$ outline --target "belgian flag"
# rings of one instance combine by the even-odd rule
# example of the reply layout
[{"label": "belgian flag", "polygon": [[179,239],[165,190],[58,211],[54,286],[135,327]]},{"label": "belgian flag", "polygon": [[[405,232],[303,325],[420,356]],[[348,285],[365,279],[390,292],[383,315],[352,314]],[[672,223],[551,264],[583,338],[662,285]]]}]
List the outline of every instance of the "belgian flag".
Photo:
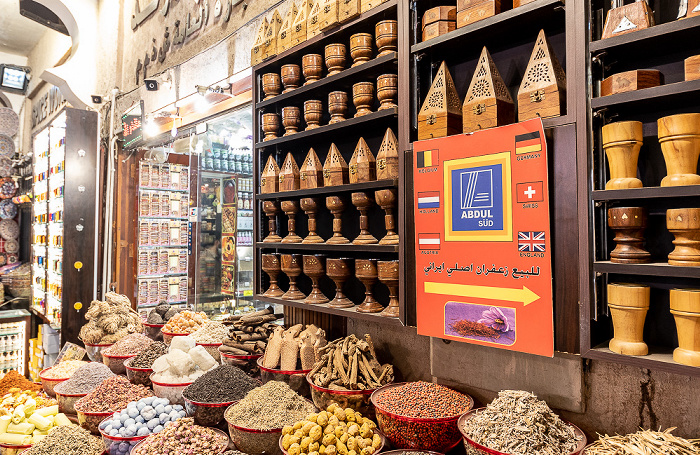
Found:
[{"label": "belgian flag", "polygon": [[422,168],[433,167],[438,166],[438,150],[429,150],[425,151],[420,151],[416,153],[416,168]]},{"label": "belgian flag", "polygon": [[515,148],[516,154],[523,154],[536,152],[540,152],[542,148],[540,132],[535,130],[534,132],[522,134],[515,137]]}]

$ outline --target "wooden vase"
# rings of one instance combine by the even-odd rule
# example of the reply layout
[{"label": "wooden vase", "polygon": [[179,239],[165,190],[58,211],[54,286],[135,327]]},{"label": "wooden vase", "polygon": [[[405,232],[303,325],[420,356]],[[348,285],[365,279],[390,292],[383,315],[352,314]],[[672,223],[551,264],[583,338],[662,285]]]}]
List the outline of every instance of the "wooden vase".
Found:
[{"label": "wooden vase", "polygon": [[280,75],[277,73],[267,73],[262,75],[262,86],[265,96],[264,100],[270,99],[280,94],[282,89],[282,83]]},{"label": "wooden vase", "polygon": [[314,129],[320,127],[320,122],[322,117],[323,109],[321,100],[308,100],[304,102],[304,118],[307,125],[306,130]]},{"label": "wooden vase", "polygon": [[672,186],[695,185],[700,184],[700,176],[696,173],[700,151],[700,113],[692,113],[688,114],[679,114],[665,117],[658,119],[658,136],[667,169],[667,176],[662,179],[661,186]]},{"label": "wooden vase", "polygon": [[609,349],[619,354],[640,356],[648,354],[648,346],[643,340],[644,324],[650,301],[650,288],[647,286],[632,284],[612,283],[607,285],[608,304],[612,318],[614,333],[614,337],[610,340]]},{"label": "wooden vase", "polygon": [[336,293],[333,299],[329,303],[329,307],[334,308],[346,308],[354,306],[353,302],[344,295],[343,288],[344,284],[351,275],[350,265],[351,259],[329,259],[326,260],[326,275],[336,284]]},{"label": "wooden vase", "polygon": [[385,308],[373,297],[372,289],[378,278],[377,260],[373,259],[355,259],[355,275],[365,288],[365,298],[361,304],[357,307],[357,311],[363,313],[376,313],[380,312]]},{"label": "wooden vase", "polygon": [[301,122],[301,113],[299,108],[295,106],[288,106],[283,108],[282,109],[282,122],[285,129],[284,136],[288,136],[297,133]]},{"label": "wooden vase", "polygon": [[348,109],[348,96],[346,92],[340,91],[334,91],[329,93],[328,98],[329,114],[330,112],[331,118],[328,124],[333,124],[338,123],[344,120]]},{"label": "wooden vase", "polygon": [[616,246],[610,255],[611,262],[618,263],[630,263],[635,264],[651,262],[651,256],[649,252],[643,248],[644,240],[643,232],[647,225],[647,213],[645,207],[618,207],[608,209],[608,225],[615,233],[614,239]]},{"label": "wooden vase", "polygon": [[265,134],[263,141],[267,141],[278,137],[278,133],[280,126],[280,122],[279,115],[275,113],[266,113],[262,115],[262,129]]},{"label": "wooden vase", "polygon": [[313,82],[320,80],[323,74],[323,56],[319,54],[307,54],[302,57],[302,69],[305,80],[304,85],[307,85]]},{"label": "wooden vase", "polygon": [[373,38],[370,33],[358,33],[351,36],[350,41],[350,55],[353,60],[352,67],[360,65],[369,61],[372,57],[372,46]]},{"label": "wooden vase", "polygon": [[643,136],[642,123],[638,121],[627,121],[613,123],[603,126],[602,133],[603,148],[607,157],[610,170],[610,179],[606,184],[606,190],[617,189],[639,188],[643,186],[641,180],[637,178],[637,166],[640,150],[643,143]]},{"label": "wooden vase", "polygon": [[399,244],[399,237],[395,230],[396,228],[394,213],[394,207],[396,206],[397,198],[397,193],[395,189],[384,189],[375,191],[375,199],[378,206],[385,210],[385,226],[387,233],[378,243],[381,245]]},{"label": "wooden vase", "polygon": [[346,64],[347,51],[344,44],[336,43],[332,44],[325,45],[325,62],[329,72],[327,76],[332,76],[339,73],[344,69]]},{"label": "wooden vase", "polygon": [[360,213],[360,234],[351,242],[354,244],[375,244],[379,241],[369,232],[369,218],[367,213],[374,203],[373,199],[368,196],[366,192],[355,192],[357,193],[352,193],[351,198],[353,205],[357,208]]},{"label": "wooden vase", "polygon": [[353,102],[356,109],[355,118],[372,113],[371,106],[373,100],[374,90],[374,86],[372,82],[360,82],[353,85]]},{"label": "wooden vase", "polygon": [[676,325],[679,346],[674,350],[673,357],[675,362],[696,367],[700,367],[700,289],[670,289],[670,310],[674,317]]},{"label": "wooden vase", "polygon": [[377,57],[380,57],[397,51],[398,35],[398,21],[394,20],[385,20],[376,24],[375,31],[376,44],[379,52]]},{"label": "wooden vase", "polygon": [[299,210],[299,202],[294,200],[292,201],[282,201],[281,206],[282,210],[288,218],[288,234],[280,241],[283,243],[302,243],[302,238],[296,234],[296,215]]},{"label": "wooden vase", "polygon": [[320,304],[327,303],[329,300],[321,291],[319,287],[319,281],[325,274],[325,257],[322,255],[303,255],[303,273],[310,278],[312,282],[312,289],[309,295],[305,298],[304,303],[311,304]]},{"label": "wooden vase", "polygon": [[396,100],[398,89],[398,76],[395,74],[386,74],[378,76],[377,80],[377,97],[380,102],[379,110],[386,109],[392,109],[397,107]]},{"label": "wooden vase", "polygon": [[270,297],[281,297],[285,292],[281,289],[280,289],[277,283],[277,278],[281,270],[281,266],[279,256],[276,254],[262,254],[262,270],[269,276],[270,282],[268,289],[263,294],[263,296]]},{"label": "wooden vase", "polygon": [[281,66],[281,77],[284,88],[283,93],[287,93],[299,87],[301,82],[301,69],[299,65],[295,64],[289,64]]},{"label": "wooden vase", "polygon": [[283,239],[277,234],[277,226],[276,217],[280,210],[278,203],[275,201],[271,201],[263,201],[263,211],[268,218],[268,234],[263,240],[264,243],[274,243],[279,242]]},{"label": "wooden vase", "polygon": [[333,216],[332,228],[333,232],[333,236],[326,241],[327,244],[346,244],[351,242],[342,234],[342,214],[345,208],[345,204],[342,198],[335,196],[328,196],[326,199],[326,206]]},{"label": "wooden vase", "polygon": [[673,241],[675,248],[668,256],[668,262],[670,265],[683,266],[700,266],[700,208],[667,209],[667,229],[676,237]]},{"label": "wooden vase", "polygon": [[324,239],[316,233],[317,228],[316,217],[320,202],[318,198],[301,198],[300,203],[301,209],[304,211],[308,218],[308,228],[309,234],[303,239],[302,243],[308,244],[311,243],[325,243]]},{"label": "wooden vase", "polygon": [[381,316],[398,318],[400,315],[400,310],[398,297],[399,277],[399,260],[393,260],[391,261],[378,261],[377,264],[379,281],[383,283],[389,290],[389,304],[380,314]]},{"label": "wooden vase", "polygon": [[296,282],[302,271],[302,255],[298,254],[281,254],[281,270],[286,274],[289,279],[289,286],[288,291],[283,294],[280,298],[287,300],[301,300],[306,298],[306,295],[298,289]]}]

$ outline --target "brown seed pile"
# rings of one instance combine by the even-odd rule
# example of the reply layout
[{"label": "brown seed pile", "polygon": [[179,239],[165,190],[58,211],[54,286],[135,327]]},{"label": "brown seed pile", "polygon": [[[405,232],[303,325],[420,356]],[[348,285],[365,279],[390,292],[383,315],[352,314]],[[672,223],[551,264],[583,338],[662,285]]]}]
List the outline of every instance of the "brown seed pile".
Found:
[{"label": "brown seed pile", "polygon": [[137,354],[149,346],[154,341],[142,333],[133,333],[123,338],[108,348],[103,351],[103,355],[118,357],[135,355]]},{"label": "brown seed pile", "polygon": [[136,356],[132,359],[129,366],[135,368],[151,368],[151,367],[156,359],[161,356],[167,354],[168,348],[163,342],[157,341],[151,344],[143,350]]},{"label": "brown seed pile", "polygon": [[141,385],[133,385],[123,376],[113,376],[106,379],[90,393],[84,397],[80,398],[75,404],[76,411],[85,412],[115,412],[123,409],[132,401],[137,401],[143,398],[154,396],[151,390]]},{"label": "brown seed pile", "polygon": [[295,392],[285,383],[277,381],[269,381],[265,385],[258,387],[247,393],[245,397],[226,411],[225,418],[230,423],[244,428],[260,430],[280,429],[287,425],[292,425],[297,421],[302,420],[308,415],[316,411],[314,406]]},{"label": "brown seed pile", "polygon": [[420,381],[389,388],[380,392],[375,399],[377,406],[391,413],[406,417],[419,418],[444,418],[459,415],[472,408],[473,401],[470,397],[441,385]]},{"label": "brown seed pile", "polygon": [[141,444],[130,453],[134,455],[161,455],[165,454],[207,455],[219,453],[228,445],[228,438],[224,435],[206,427],[195,425],[193,418],[182,418],[172,422],[168,423],[161,432],[149,435]]},{"label": "brown seed pile", "polygon": [[101,439],[91,435],[90,432],[76,425],[67,425],[53,428],[48,435],[35,444],[30,448],[23,452],[24,455],[101,455],[104,451],[104,445]]}]

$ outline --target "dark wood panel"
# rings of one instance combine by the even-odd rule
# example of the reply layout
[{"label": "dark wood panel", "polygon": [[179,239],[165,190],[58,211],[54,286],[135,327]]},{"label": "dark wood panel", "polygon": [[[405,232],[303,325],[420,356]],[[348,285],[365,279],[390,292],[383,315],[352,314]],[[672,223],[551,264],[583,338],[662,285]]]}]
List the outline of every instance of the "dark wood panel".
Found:
[{"label": "dark wood panel", "polygon": [[604,273],[635,275],[650,275],[660,277],[677,277],[700,278],[700,267],[694,267],[674,266],[667,263],[627,264],[615,263],[608,261],[596,261],[593,266],[594,271]]},{"label": "dark wood panel", "polygon": [[259,200],[283,199],[287,200],[291,199],[315,196],[326,195],[330,192],[334,194],[341,193],[354,192],[377,189],[389,188],[398,186],[398,180],[377,180],[375,181],[341,185],[330,187],[324,187],[309,189],[298,190],[261,194],[256,194],[254,199]]},{"label": "dark wood panel", "polygon": [[328,244],[322,243],[314,244],[292,243],[268,243],[256,242],[256,248],[265,250],[312,251],[316,251],[320,253],[329,252],[348,252],[346,253],[359,252],[394,253],[398,252],[398,245],[385,245],[371,244],[367,245],[343,244]]},{"label": "dark wood panel", "polygon": [[658,187],[649,187],[632,189],[612,190],[596,190],[592,192],[592,199],[598,201],[633,200],[637,199],[642,200],[652,198],[668,198],[691,197],[700,197],[700,186],[694,185],[692,186]]},{"label": "dark wood panel", "polygon": [[283,305],[286,307],[291,307],[298,308],[313,312],[330,314],[338,316],[371,321],[378,324],[398,325],[402,325],[401,321],[397,318],[389,318],[381,316],[377,313],[360,313],[356,311],[354,307],[348,308],[332,308],[325,304],[311,305],[307,304],[302,301],[285,300],[276,298],[265,297],[261,295],[255,295],[256,300]]}]

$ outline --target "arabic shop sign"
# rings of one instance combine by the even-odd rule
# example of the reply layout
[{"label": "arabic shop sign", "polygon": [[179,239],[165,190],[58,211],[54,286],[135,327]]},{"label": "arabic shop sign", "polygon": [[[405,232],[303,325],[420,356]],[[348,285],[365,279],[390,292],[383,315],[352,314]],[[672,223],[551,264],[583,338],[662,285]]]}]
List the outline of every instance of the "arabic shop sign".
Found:
[{"label": "arabic shop sign", "polygon": [[62,106],[66,102],[58,87],[52,86],[49,91],[36,101],[32,106],[32,128],[34,128],[42,122]]},{"label": "arabic shop sign", "polygon": [[[149,65],[156,62],[163,63],[169,51],[176,46],[181,45],[189,38],[205,28],[209,21],[210,11],[209,0],[196,0],[197,6],[195,13],[188,12],[185,20],[178,19],[174,20],[172,28],[166,25],[161,44],[157,46],[157,40],[154,36],[151,41],[151,49],[147,50],[143,59],[139,59],[136,66],[136,85],[142,75],[146,79]],[[134,31],[158,10],[162,16],[167,17],[170,9],[171,0],[163,0],[163,4],[160,8],[160,0],[151,0],[142,10],[139,0],[134,0],[134,11],[131,18],[131,27]],[[215,17],[220,17],[222,26],[230,20],[234,0],[216,0],[213,13]]]}]

